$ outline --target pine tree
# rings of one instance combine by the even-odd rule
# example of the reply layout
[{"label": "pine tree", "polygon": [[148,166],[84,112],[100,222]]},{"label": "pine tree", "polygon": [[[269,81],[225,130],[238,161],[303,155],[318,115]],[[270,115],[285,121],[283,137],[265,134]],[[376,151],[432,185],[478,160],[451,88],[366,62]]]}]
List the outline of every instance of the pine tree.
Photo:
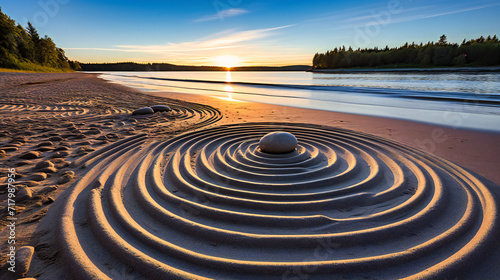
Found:
[{"label": "pine tree", "polygon": [[438,44],[442,45],[446,45],[447,43],[447,38],[445,34],[444,33],[441,37],[440,35],[440,38],[438,42]]}]

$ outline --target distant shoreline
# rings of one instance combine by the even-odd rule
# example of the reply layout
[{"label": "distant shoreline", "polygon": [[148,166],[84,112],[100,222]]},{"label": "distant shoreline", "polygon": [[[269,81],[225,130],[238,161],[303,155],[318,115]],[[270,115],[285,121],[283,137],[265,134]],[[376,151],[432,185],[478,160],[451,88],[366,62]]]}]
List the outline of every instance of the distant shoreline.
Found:
[{"label": "distant shoreline", "polygon": [[496,66],[492,67],[450,67],[428,68],[362,68],[364,69],[356,68],[328,69],[313,69],[309,70],[310,72],[319,73],[337,74],[348,73],[371,73],[375,72],[394,73],[457,73],[455,72],[464,73],[479,73],[500,72],[500,66]]},{"label": "distant shoreline", "polygon": [[300,71],[302,72],[311,69],[312,66],[308,65],[299,65],[277,66],[253,66],[231,67],[231,68],[216,66],[191,66],[177,65],[165,63],[147,63],[143,64],[130,62],[125,62],[121,63],[81,63],[82,70],[85,71],[121,71],[125,72],[136,71],[138,72],[143,71]]}]

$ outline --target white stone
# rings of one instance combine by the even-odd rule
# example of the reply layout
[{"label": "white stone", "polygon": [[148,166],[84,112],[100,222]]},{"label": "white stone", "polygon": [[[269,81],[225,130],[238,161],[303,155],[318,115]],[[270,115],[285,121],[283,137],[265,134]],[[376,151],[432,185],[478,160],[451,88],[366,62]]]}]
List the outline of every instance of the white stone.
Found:
[{"label": "white stone", "polygon": [[298,142],[296,138],[292,133],[278,131],[276,132],[269,133],[262,137],[259,142],[259,146],[262,152],[274,154],[278,154],[292,152],[297,148]]}]

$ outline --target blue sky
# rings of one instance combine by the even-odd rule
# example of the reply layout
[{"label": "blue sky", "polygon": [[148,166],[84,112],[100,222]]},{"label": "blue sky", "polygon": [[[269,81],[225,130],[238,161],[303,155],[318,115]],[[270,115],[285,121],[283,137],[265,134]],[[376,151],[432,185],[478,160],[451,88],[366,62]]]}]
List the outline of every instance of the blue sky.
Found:
[{"label": "blue sky", "polygon": [[239,65],[275,65],[310,64],[315,52],[322,52],[343,45],[363,48],[368,47],[400,46],[406,42],[437,41],[440,35],[446,34],[450,42],[460,42],[465,38],[476,38],[482,35],[500,35],[500,1],[427,0],[339,1],[296,1],[292,0],[266,1],[233,0],[184,1],[76,0],[0,0],[2,11],[24,26],[29,19],[42,35],[48,35],[65,51],[70,59],[86,62],[112,62],[125,61],[148,62],[163,62],[188,65],[210,65],[221,64],[221,57],[230,58]]}]

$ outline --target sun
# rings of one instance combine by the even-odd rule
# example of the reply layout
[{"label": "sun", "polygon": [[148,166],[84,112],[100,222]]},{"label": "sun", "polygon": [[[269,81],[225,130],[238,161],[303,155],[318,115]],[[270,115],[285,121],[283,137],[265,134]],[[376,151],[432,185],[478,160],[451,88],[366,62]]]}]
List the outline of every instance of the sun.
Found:
[{"label": "sun", "polygon": [[214,62],[215,62],[217,66],[223,66],[221,67],[231,68],[239,66],[239,65],[241,61],[237,56],[231,55],[222,55],[224,56],[219,56],[214,58]]}]

